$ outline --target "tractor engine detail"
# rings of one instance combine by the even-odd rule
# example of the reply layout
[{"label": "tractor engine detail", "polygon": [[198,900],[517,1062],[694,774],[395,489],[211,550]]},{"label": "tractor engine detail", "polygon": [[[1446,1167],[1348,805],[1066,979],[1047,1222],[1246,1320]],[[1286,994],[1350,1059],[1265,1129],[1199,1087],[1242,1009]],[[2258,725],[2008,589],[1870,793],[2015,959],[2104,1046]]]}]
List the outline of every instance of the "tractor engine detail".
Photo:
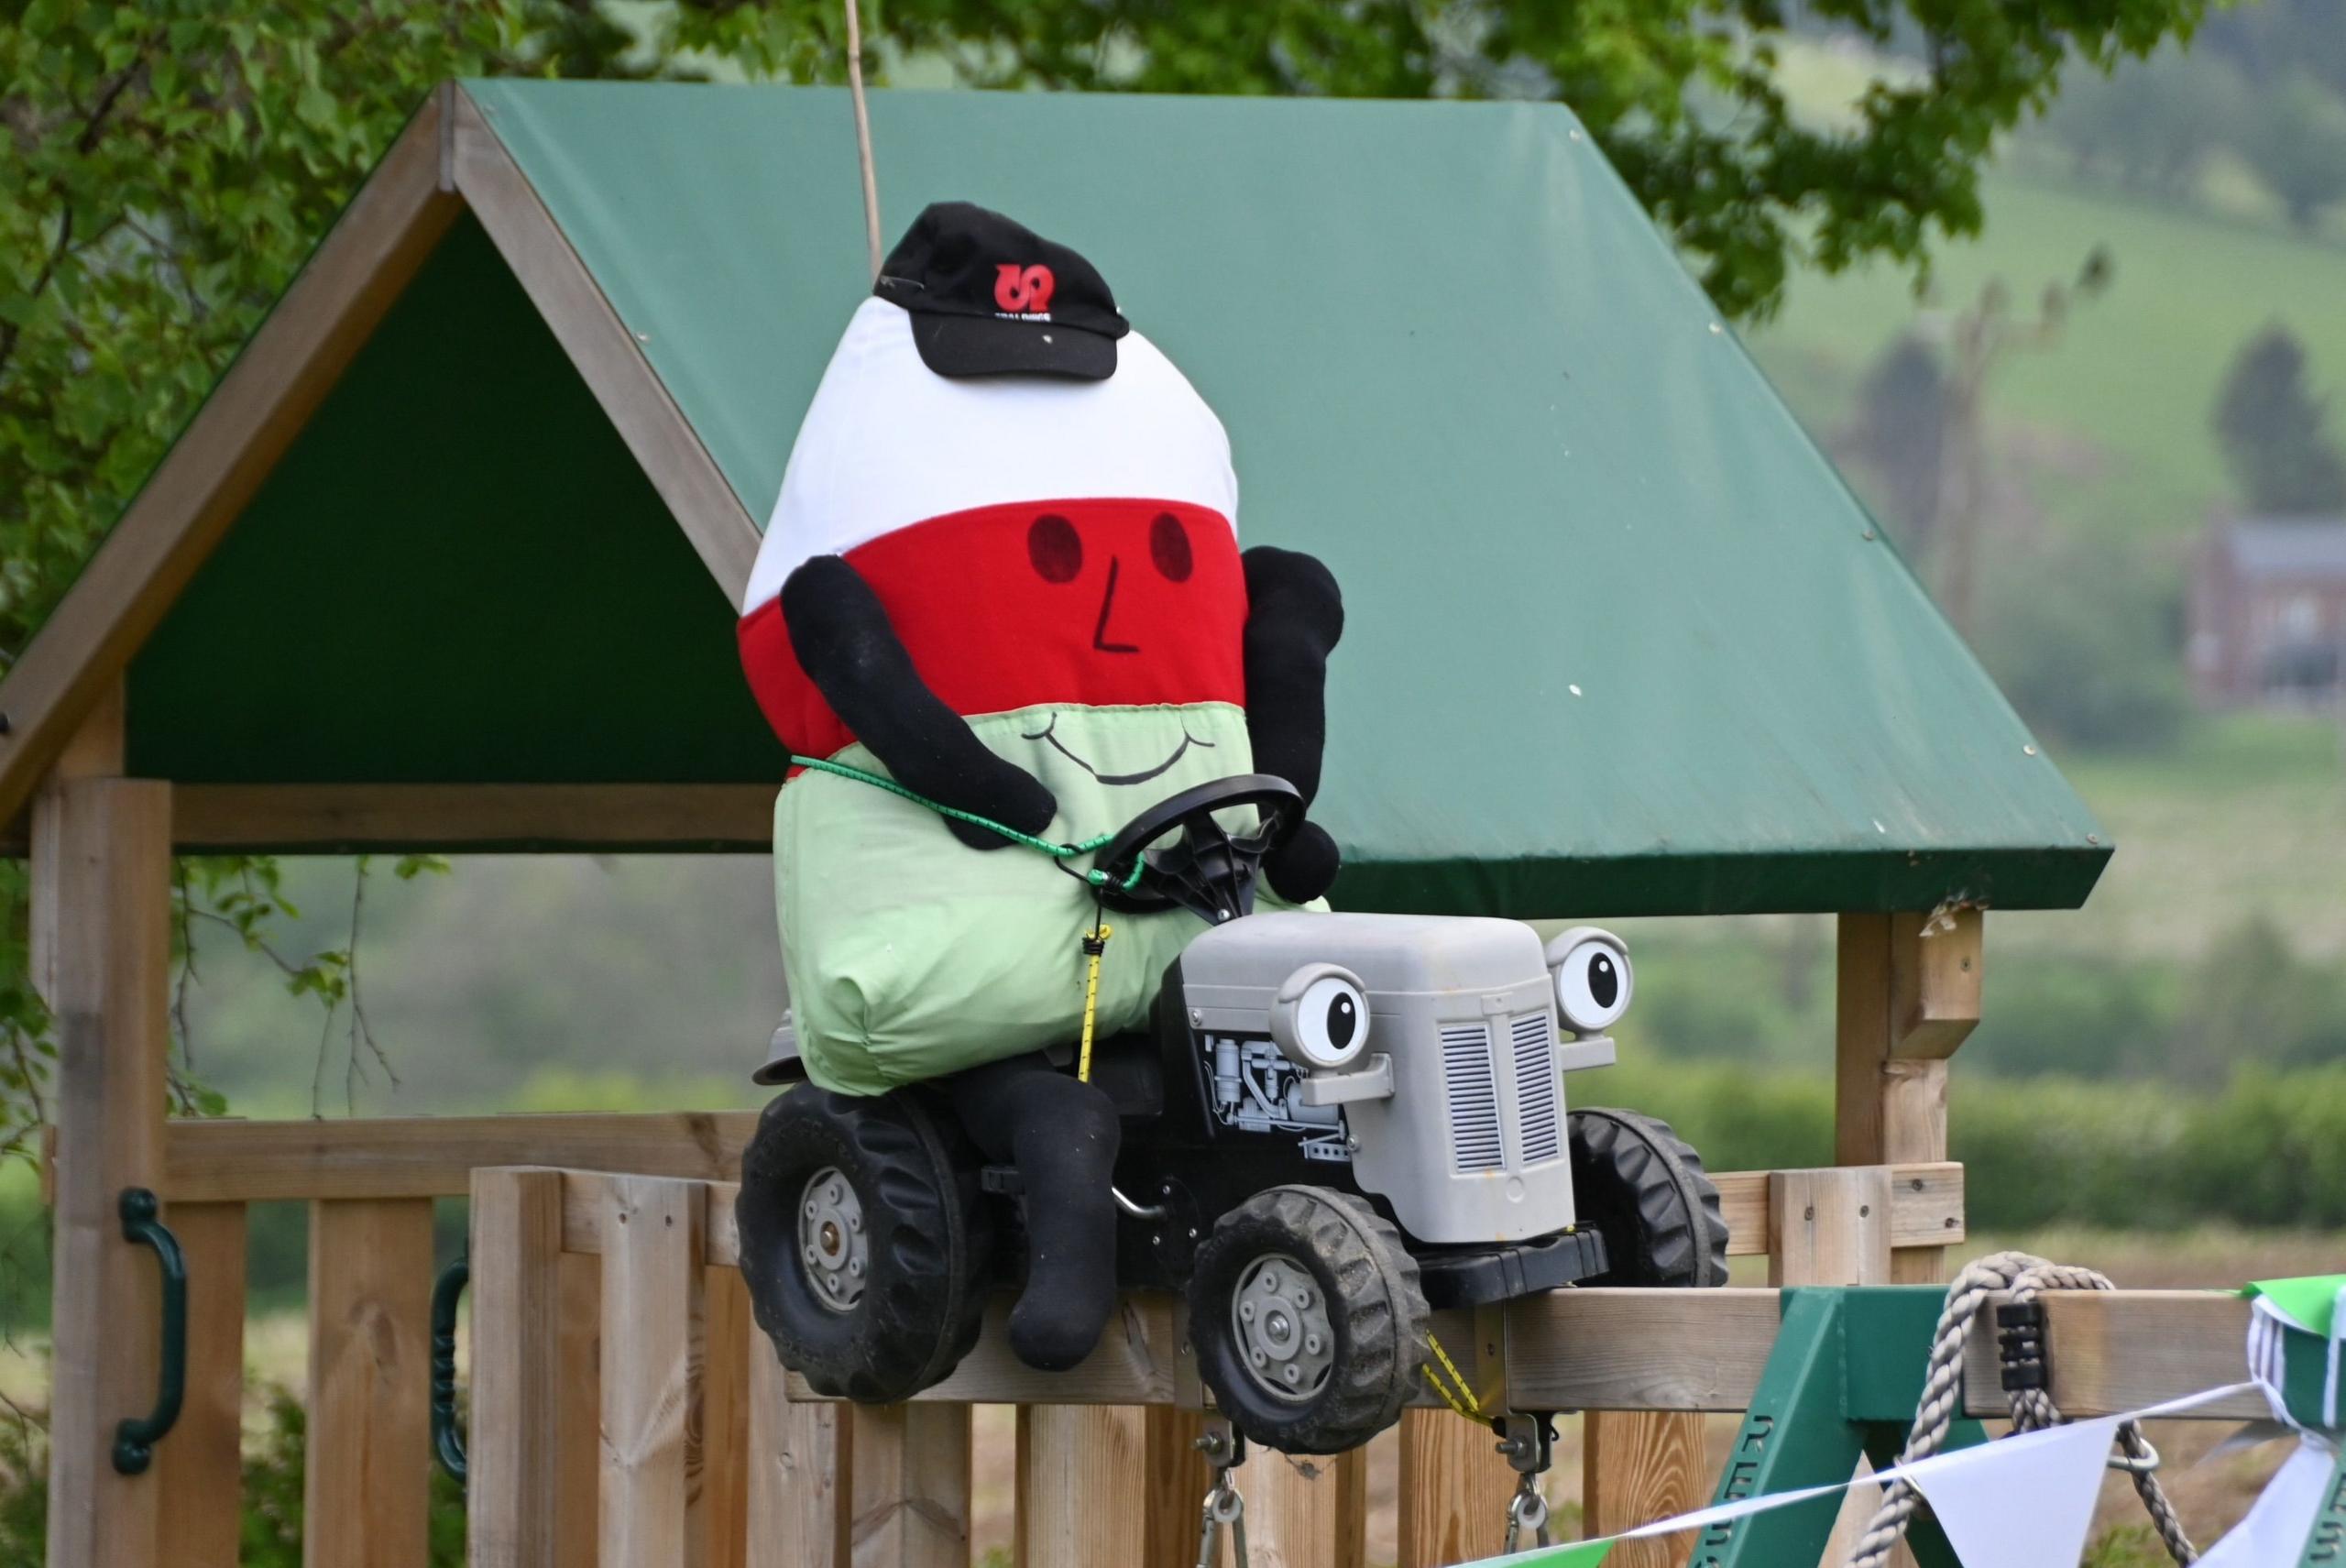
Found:
[{"label": "tractor engine detail", "polygon": [[1220,1124],[1250,1133],[1280,1133],[1302,1137],[1301,1152],[1308,1160],[1348,1162],[1352,1152],[1340,1106],[1309,1106],[1300,1102],[1305,1074],[1267,1037],[1209,1036],[1203,1041],[1204,1063],[1211,1087],[1213,1113]]}]

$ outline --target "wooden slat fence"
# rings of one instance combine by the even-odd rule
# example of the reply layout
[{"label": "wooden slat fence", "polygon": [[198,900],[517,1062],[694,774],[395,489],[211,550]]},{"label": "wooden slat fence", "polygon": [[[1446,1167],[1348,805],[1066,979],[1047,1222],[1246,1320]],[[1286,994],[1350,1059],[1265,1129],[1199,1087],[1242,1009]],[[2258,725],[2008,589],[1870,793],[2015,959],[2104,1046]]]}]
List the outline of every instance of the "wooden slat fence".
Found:
[{"label": "wooden slat fence", "polygon": [[[952,1377],[907,1404],[878,1410],[820,1401],[784,1371],[744,1318],[727,1330],[744,1343],[720,1347],[707,1303],[737,1261],[730,1184],[520,1168],[476,1176],[473,1568],[641,1568],[681,1563],[720,1568],[967,1568],[970,1556],[971,1404],[1016,1405],[1015,1552],[1021,1568],[1190,1568],[1205,1475],[1189,1449],[1197,1418],[1171,1407],[1186,1383],[1173,1303],[1134,1296],[1097,1352],[1071,1373],[1041,1376],[1015,1364],[992,1333]],[[1512,1306],[1496,1317],[1507,1388],[1518,1407],[1651,1415],[1741,1410],[1750,1398],[1777,1333],[1778,1290],[1769,1288],[1694,1291],[1569,1290]],[[2075,1415],[2128,1409],[2240,1376],[2246,1303],[2214,1292],[2151,1292],[2050,1297],[2059,1402]],[[1772,1277],[1886,1274],[1904,1177],[1891,1167],[1762,1174]],[[1365,1562],[1365,1470],[1359,1454],[1312,1462],[1259,1454],[1240,1474],[1257,1568],[1356,1568]],[[600,1462],[590,1497],[565,1467],[565,1426],[587,1419],[566,1396],[555,1279],[580,1260],[597,1266],[604,1306],[598,1369]],[[1485,1470],[1512,1484],[1485,1431],[1434,1409],[1426,1418],[1473,1436],[1464,1446],[1405,1438],[1400,1449],[1403,1508],[1448,1519],[1460,1495],[1483,1491]],[[1431,1568],[1496,1550],[1496,1505],[1488,1541],[1465,1529],[1402,1530],[1401,1568]],[[1973,1409],[1998,1412],[1991,1325],[1985,1318],[1974,1345]],[[565,1520],[598,1520],[592,1548],[565,1535]],[[1639,1461],[1700,1470],[1699,1449]],[[2253,1398],[2206,1409],[2207,1416],[2253,1416]],[[696,1368],[742,1365],[738,1389]],[[1473,1345],[1475,1324],[1464,1322],[1455,1345]]]},{"label": "wooden slat fence", "polygon": [[[178,1563],[226,1568],[238,1558],[247,1204],[294,1200],[309,1204],[311,1260],[305,1561],[318,1568],[422,1568],[431,1477],[426,1438],[433,1200],[473,1193],[477,1170],[500,1168],[475,1198],[474,1406],[497,1413],[475,1432],[470,1528],[476,1562],[589,1564],[604,1560],[850,1568],[967,1562],[969,1401],[1024,1402],[1037,1390],[992,1333],[960,1372],[906,1411],[876,1414],[797,1400],[751,1322],[731,1219],[733,1179],[754,1112],[169,1123],[158,1186],[191,1264],[190,1388],[180,1428],[157,1450],[161,1507]],[[1115,1537],[1124,1562],[1191,1565],[1206,1468],[1192,1448],[1200,1418],[1178,1407],[1183,1354],[1171,1300],[1132,1298],[1102,1355],[1051,1383],[1019,1421],[1021,1538],[1043,1565],[1063,1540]],[[1490,1550],[1511,1475],[1447,1409],[1407,1414],[1403,1563],[1421,1568]],[[1359,1563],[1367,1471],[1358,1453],[1249,1477],[1257,1563]],[[1940,1162],[1891,1169],[1893,1245],[1945,1245],[1963,1239],[1962,1168]],[[1738,1254],[1774,1247],[1767,1172],[1718,1177]],[[1632,1508],[1698,1495],[1705,1477],[1629,1488]],[[1118,1481],[1075,1507],[1062,1479],[1080,1472]],[[1447,1326],[1445,1343],[1474,1343],[1476,1323]]]},{"label": "wooden slat fence", "polygon": [[[718,1568],[967,1568],[972,1403],[1017,1405],[1016,1534],[1024,1568],[1107,1563],[1190,1567],[1206,1469],[1190,1446],[1200,1428],[1176,1302],[1132,1296],[1099,1352],[1075,1371],[1046,1379],[1017,1365],[993,1332],[954,1376],[908,1406],[876,1412],[816,1401],[780,1368],[751,1323],[740,1274],[731,1184],[753,1113],[170,1124],[159,1185],[191,1259],[192,1367],[186,1415],[158,1453],[175,1562],[220,1568],[236,1562],[247,1203],[301,1198],[311,1210],[311,1379],[306,1560],[312,1564],[422,1568],[430,1475],[425,1426],[433,1199],[473,1196],[471,1554],[475,1565],[684,1563]],[[1471,1378],[1494,1394],[1503,1375],[1515,1405],[1590,1410],[1585,1479],[1592,1521],[1614,1530],[1703,1499],[1698,1414],[1742,1409],[1776,1332],[1773,1289],[1698,1292],[1578,1291],[1437,1324]],[[1774,1283],[1847,1283],[1888,1277],[1894,1258],[1965,1241],[1961,1167],[1935,1164],[1719,1176],[1736,1255],[1767,1255]],[[2193,1293],[2137,1292],[2097,1301],[2055,1299],[2065,1409],[2118,1409],[2237,1375],[2239,1303]],[[1483,1432],[1430,1402],[1401,1431],[1400,1568],[1430,1568],[1496,1551],[1501,1504],[1513,1480]],[[1366,1464],[1360,1453],[1306,1463],[1255,1461],[1243,1475],[1256,1563],[1277,1568],[1353,1568],[1365,1561]]]}]

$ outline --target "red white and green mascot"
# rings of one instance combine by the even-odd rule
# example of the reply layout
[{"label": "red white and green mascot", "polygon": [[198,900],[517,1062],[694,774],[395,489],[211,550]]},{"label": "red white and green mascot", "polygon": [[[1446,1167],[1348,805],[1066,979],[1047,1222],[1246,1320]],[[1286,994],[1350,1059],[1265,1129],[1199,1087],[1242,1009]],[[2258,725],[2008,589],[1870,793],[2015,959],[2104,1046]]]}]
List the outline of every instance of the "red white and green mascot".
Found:
[{"label": "red white and green mascot", "polygon": [[[744,602],[740,647],[759,703],[792,752],[888,777],[923,798],[1060,844],[1102,836],[1180,788],[1253,771],[1286,777],[1310,801],[1321,775],[1325,661],[1343,626],[1335,581],[1312,557],[1238,542],[1238,489],[1223,426],[1179,370],[1119,313],[1104,279],[1081,257],[983,207],[941,203],[920,214],[847,327],[800,429]],[[799,769],[779,793],[774,828],[780,927],[804,1069],[819,1090],[858,1096],[935,1082],[989,1159],[1016,1165],[1028,1197],[1029,1274],[1010,1326],[1014,1349],[1033,1365],[1063,1368],[1089,1353],[1113,1304],[1115,1112],[1105,1092],[1052,1063],[1078,1036],[1085,1000],[1080,940],[1096,920],[1093,891],[1054,860],[849,775]],[[1166,969],[1202,924],[1178,909],[1122,922],[1099,978],[1097,1029],[1104,1036],[1143,1028]],[[1279,900],[1300,905],[1323,894],[1338,869],[1333,841],[1307,819],[1267,859],[1264,872]]]}]

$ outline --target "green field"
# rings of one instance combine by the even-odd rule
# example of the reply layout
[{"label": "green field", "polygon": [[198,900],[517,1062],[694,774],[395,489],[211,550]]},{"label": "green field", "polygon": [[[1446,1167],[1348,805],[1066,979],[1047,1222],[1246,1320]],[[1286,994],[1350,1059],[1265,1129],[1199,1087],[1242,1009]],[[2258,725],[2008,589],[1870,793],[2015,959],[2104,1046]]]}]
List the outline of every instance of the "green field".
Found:
[{"label": "green field", "polygon": [[[2037,483],[2047,510],[2119,536],[2195,532],[2226,486],[2208,413],[2232,354],[2248,334],[2279,320],[2306,340],[2316,386],[2346,391],[2346,248],[2297,236],[2278,227],[2131,198],[2101,188],[2000,170],[1983,181],[1987,222],[1983,236],[1941,248],[1935,288],[1939,304],[1968,307],[1989,278],[2003,278],[2018,300],[2030,302],[2046,283],[2071,279],[2094,246],[2106,246],[2117,266],[2110,290],[2077,312],[2056,349],[2015,356],[1998,381],[1990,403],[2001,418],[2077,444]],[[1883,345],[1915,320],[1918,305],[1906,275],[1878,266],[1833,278],[1796,275],[1779,319],[1749,333],[1751,348],[1813,428],[1828,431],[1845,420],[1859,377]]]},{"label": "green field", "polygon": [[2061,759],[2065,772],[2113,834],[2120,849],[2086,908],[2077,914],[2016,916],[1999,922],[2008,938],[2133,955],[2197,955],[2216,934],[2259,916],[2281,929],[2301,954],[2335,963],[2346,954],[2346,722],[2238,716],[2192,726],[2179,751],[2139,757]]}]

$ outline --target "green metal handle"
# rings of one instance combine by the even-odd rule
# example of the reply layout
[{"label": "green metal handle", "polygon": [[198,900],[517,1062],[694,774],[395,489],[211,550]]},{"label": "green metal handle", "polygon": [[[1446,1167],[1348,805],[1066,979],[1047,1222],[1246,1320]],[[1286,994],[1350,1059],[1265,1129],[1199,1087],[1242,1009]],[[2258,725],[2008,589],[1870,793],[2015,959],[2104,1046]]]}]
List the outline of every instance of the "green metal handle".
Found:
[{"label": "green metal handle", "polygon": [[460,1256],[439,1276],[433,1291],[431,1312],[432,1351],[430,1419],[433,1453],[440,1466],[461,1486],[467,1480],[467,1461],[464,1433],[456,1417],[456,1343],[458,1302],[469,1280],[468,1256]]},{"label": "green metal handle", "polygon": [[185,1390],[188,1313],[186,1257],[177,1239],[159,1218],[159,1201],[151,1190],[135,1187],[123,1190],[117,1203],[124,1240],[155,1250],[161,1271],[162,1294],[160,1361],[157,1398],[149,1414],[143,1418],[126,1418],[118,1422],[112,1454],[114,1469],[126,1475],[143,1474],[152,1463],[154,1446],[169,1433],[181,1413]]}]

